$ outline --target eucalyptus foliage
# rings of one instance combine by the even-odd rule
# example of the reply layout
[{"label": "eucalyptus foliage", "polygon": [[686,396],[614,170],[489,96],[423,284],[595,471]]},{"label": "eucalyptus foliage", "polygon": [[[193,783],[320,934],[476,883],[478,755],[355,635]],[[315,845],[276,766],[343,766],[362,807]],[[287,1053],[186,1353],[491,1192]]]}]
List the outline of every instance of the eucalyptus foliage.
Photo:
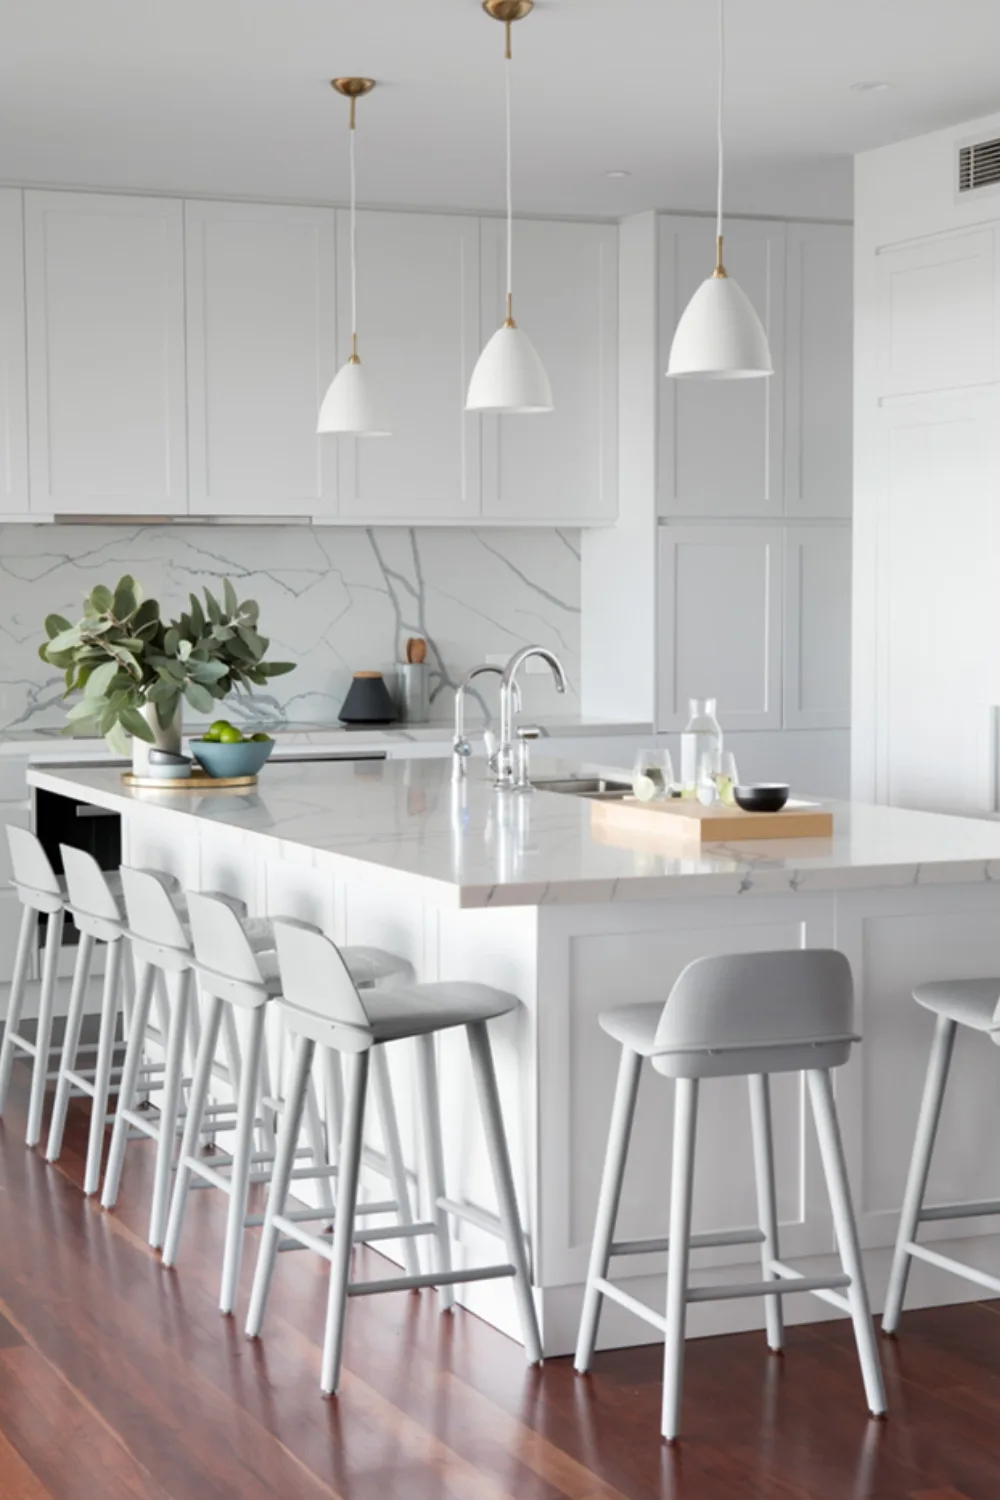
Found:
[{"label": "eucalyptus foliage", "polygon": [[77,692],[83,695],[67,712],[67,734],[102,734],[114,753],[126,754],[128,735],[153,743],[155,735],[140,710],[153,703],[161,728],[169,726],[183,698],[198,714],[211,714],[215,703],[231,692],[266,685],[269,679],[293,671],[294,663],[263,661],[270,643],[258,630],[259,606],[253,599],[240,603],[231,582],[225,578],[221,603],[206,587],[203,601],[191,593],[189,609],[172,622],[164,623],[156,599],[145,599],[134,579],[125,574],[113,590],[98,584],[85,600],[83,618],[75,625],[53,613],[44,620],[48,639],[39,648],[40,659],[65,673],[65,698]]}]

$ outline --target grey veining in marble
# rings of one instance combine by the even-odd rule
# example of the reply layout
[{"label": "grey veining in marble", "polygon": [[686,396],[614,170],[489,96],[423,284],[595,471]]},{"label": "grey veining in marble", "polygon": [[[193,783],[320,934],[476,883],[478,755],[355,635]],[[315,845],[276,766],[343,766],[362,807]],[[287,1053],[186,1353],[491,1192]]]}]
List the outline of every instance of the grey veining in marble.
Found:
[{"label": "grey veining in marble", "polygon": [[[272,656],[297,661],[299,669],[242,705],[231,699],[224,712],[236,720],[328,723],[335,720],[354,669],[391,672],[409,635],[423,635],[428,640],[433,720],[451,718],[453,689],[467,670],[490,654],[509,654],[531,641],[549,645],[561,654],[571,678],[571,695],[557,701],[561,713],[578,708],[580,579],[578,534],[545,529],[479,532],[468,528],[370,529],[282,527],[102,527],[0,526],[0,730],[61,724],[61,680],[36,656],[47,612],[77,618],[84,594],[97,582],[111,583],[130,571],[167,612],[183,606],[188,592],[230,576],[240,594],[260,601],[262,630],[272,639]],[[527,677],[523,683],[527,711],[540,714],[557,706],[548,679]]]}]

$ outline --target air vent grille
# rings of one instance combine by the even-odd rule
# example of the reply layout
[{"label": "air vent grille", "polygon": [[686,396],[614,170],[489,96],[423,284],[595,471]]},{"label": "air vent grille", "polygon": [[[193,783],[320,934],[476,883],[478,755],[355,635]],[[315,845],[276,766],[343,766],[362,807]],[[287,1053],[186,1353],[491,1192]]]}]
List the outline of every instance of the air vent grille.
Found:
[{"label": "air vent grille", "polygon": [[959,155],[959,192],[963,193],[988,186],[1000,184],[1000,137],[992,140],[973,144],[961,148]]}]

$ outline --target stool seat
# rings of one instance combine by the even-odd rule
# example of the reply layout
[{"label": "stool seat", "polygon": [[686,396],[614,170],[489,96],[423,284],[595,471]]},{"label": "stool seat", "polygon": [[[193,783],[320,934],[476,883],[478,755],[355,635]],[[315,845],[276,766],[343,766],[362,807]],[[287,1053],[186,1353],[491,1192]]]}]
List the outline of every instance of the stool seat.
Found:
[{"label": "stool seat", "polygon": [[599,1015],[599,1025],[609,1036],[643,1057],[650,1057],[660,1050],[656,1042],[656,1033],[663,1010],[662,1001],[629,1005]]},{"label": "stool seat", "polygon": [[[427,1035],[455,1027],[470,1025],[495,1019],[516,1009],[519,1003],[516,997],[487,985],[473,982],[446,981],[420,984],[395,984],[365,992],[364,1005],[373,1042],[381,1043]],[[284,1005],[293,1021],[298,1008],[285,995]],[[349,969],[350,948],[341,951]]]},{"label": "stool seat", "polygon": [[924,1008],[967,1027],[986,1032],[1000,1029],[1000,1023],[995,1018],[1000,1002],[1000,978],[949,980],[933,981],[916,987],[913,992],[914,1000]]},{"label": "stool seat", "polygon": [[[386,950],[365,946],[347,946],[340,950],[353,982],[359,988],[369,988],[393,976],[410,976],[413,971],[409,961]],[[255,950],[256,961],[268,993],[273,998],[281,994],[281,981],[277,953],[273,947],[273,934],[272,930],[272,946],[264,951]]]}]

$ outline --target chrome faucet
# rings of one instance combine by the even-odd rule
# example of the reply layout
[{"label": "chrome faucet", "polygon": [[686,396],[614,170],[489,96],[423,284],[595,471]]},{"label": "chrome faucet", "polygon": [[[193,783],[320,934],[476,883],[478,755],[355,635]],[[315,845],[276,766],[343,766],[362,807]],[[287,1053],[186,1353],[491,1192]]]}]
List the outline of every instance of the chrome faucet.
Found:
[{"label": "chrome faucet", "polygon": [[536,656],[547,662],[552,672],[558,693],[565,693],[568,683],[564,668],[556,655],[545,647],[528,646],[514,654],[504,670],[501,688],[501,718],[500,743],[496,757],[496,787],[504,789],[525,789],[530,785],[528,775],[528,740],[538,736],[539,731],[526,729],[518,734],[519,750],[515,767],[515,714],[520,708],[518,693],[517,673],[526,661]]},{"label": "chrome faucet", "polygon": [[[465,733],[464,713],[466,692],[476,677],[485,674],[493,674],[503,678],[505,669],[491,663],[479,665],[470,670],[456,691],[454,708],[453,761],[453,779],[462,780],[467,775],[467,762],[472,754],[472,747]],[[517,697],[517,708],[520,709],[520,690],[515,686]],[[489,727],[489,717],[485,726]]]}]

